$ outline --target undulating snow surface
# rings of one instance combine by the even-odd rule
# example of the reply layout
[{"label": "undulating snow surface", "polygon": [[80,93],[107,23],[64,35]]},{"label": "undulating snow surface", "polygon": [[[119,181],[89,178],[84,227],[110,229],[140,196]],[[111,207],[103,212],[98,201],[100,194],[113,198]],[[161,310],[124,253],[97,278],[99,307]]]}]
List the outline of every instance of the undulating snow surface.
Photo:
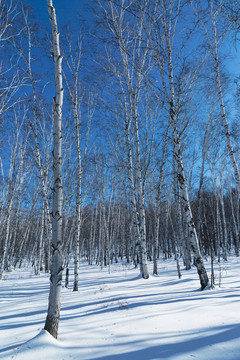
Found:
[{"label": "undulating snow surface", "polygon": [[[29,360],[61,360],[74,359],[85,360],[89,359],[110,360],[150,360],[163,359],[186,360],[190,359],[213,360],[240,360],[240,259],[232,258],[227,262],[222,263],[219,271],[219,265],[215,263],[216,289],[201,291],[195,267],[188,271],[182,270],[182,280],[177,279],[176,264],[171,260],[160,260],[159,265],[159,276],[152,276],[147,280],[140,279],[138,270],[129,265],[123,264],[112,265],[110,275],[107,269],[102,269],[82,263],[80,267],[80,292],[73,292],[70,284],[69,289],[62,288],[62,306],[58,340],[53,339],[43,328],[47,310],[49,281],[48,274],[34,275],[32,269],[19,269],[11,273],[5,273],[0,284],[0,359]],[[221,274],[221,288],[217,285]]]}]

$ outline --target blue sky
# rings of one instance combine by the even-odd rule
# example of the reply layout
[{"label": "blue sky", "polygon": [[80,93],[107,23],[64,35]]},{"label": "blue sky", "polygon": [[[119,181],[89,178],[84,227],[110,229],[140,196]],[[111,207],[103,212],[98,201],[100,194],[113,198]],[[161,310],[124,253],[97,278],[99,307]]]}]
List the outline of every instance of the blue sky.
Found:
[{"label": "blue sky", "polygon": [[[84,17],[88,15],[86,8],[88,1],[86,0],[53,0],[53,4],[56,10],[58,23],[62,25],[69,21],[73,20],[73,17],[75,21],[78,15],[78,14],[84,16]],[[27,3],[33,7],[35,16],[43,26],[48,24],[49,20],[47,9],[47,0],[27,0]]]},{"label": "blue sky", "polygon": [[[59,26],[59,28],[67,23],[76,22],[79,16],[87,19],[91,18],[90,12],[87,8],[90,2],[89,0],[53,0],[53,4],[56,10],[57,15],[57,19]],[[47,10],[47,0],[27,0],[27,3],[33,8],[35,17],[39,21],[41,25],[50,27],[49,18]],[[232,40],[231,44],[225,44],[225,47],[230,49],[226,52],[232,54],[228,60],[227,67],[229,71],[233,74],[238,75],[240,72],[240,50],[236,51],[235,47]]]}]

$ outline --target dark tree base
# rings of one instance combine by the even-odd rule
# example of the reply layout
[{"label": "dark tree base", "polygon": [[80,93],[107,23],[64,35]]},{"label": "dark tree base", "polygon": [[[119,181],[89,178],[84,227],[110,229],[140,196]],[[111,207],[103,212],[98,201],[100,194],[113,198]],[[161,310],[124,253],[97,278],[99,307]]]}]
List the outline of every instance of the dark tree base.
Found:
[{"label": "dark tree base", "polygon": [[46,321],[44,328],[46,331],[56,339],[57,339],[58,331],[59,317],[57,318],[53,316],[47,316]]}]

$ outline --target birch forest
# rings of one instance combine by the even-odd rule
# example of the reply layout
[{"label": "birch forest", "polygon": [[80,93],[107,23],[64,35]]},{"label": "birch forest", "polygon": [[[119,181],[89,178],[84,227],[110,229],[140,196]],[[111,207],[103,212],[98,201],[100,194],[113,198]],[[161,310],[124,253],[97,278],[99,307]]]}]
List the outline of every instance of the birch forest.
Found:
[{"label": "birch forest", "polygon": [[[229,254],[239,256],[240,238],[240,157],[239,140],[240,60],[239,51],[240,5],[238,0],[97,0],[89,1],[85,15],[77,12],[71,22],[64,23],[64,15],[52,1],[42,3],[46,26],[40,23],[29,1],[0,0],[0,262],[0,280],[4,273],[31,263],[37,277],[43,270],[57,277],[53,286],[63,285],[68,287],[69,277],[74,278],[74,292],[79,290],[80,258],[110,270],[113,263],[124,261],[138,267],[142,277],[148,280],[150,273],[148,265],[152,261],[154,274],[159,274],[158,263],[164,258],[174,258],[176,262],[176,276],[181,277],[180,264],[184,264],[187,270],[194,266],[202,289],[214,284],[214,276],[205,270],[205,261],[227,261]],[[54,27],[53,4],[56,8],[58,28]],[[74,273],[68,270],[70,261],[74,261]],[[55,127],[61,122],[62,129]]]}]

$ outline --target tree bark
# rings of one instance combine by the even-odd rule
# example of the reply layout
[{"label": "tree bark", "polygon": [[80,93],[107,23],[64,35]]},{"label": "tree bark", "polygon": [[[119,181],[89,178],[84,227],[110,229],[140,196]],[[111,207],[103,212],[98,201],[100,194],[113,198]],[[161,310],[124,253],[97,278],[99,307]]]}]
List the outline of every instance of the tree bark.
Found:
[{"label": "tree bark", "polygon": [[55,66],[55,85],[56,95],[54,98],[54,108],[53,112],[54,128],[53,170],[54,181],[53,186],[53,197],[52,220],[52,242],[51,246],[52,250],[52,258],[50,282],[50,290],[49,297],[48,312],[44,329],[48,331],[53,337],[57,338],[60,313],[61,287],[62,283],[63,260],[62,259],[62,204],[63,200],[62,177],[62,134],[61,130],[62,118],[63,93],[62,82],[62,57],[60,52],[59,37],[56,14],[51,0],[47,0],[48,10],[51,23],[53,43],[53,54]]}]

